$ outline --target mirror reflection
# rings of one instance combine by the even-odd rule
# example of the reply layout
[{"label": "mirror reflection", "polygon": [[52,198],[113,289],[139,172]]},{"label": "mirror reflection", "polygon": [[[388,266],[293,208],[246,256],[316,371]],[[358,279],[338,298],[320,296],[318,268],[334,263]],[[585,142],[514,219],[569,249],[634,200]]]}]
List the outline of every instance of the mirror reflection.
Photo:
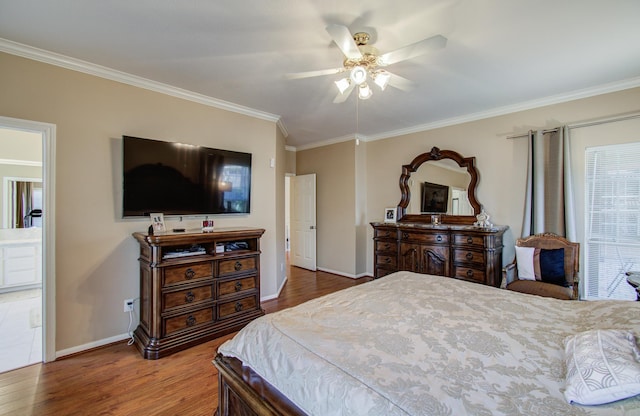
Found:
[{"label": "mirror reflection", "polygon": [[468,189],[471,178],[466,168],[461,168],[455,161],[448,159],[436,160],[432,160],[422,164],[411,176],[410,186],[411,199],[407,208],[407,214],[436,214],[459,215],[475,215],[468,198]]}]

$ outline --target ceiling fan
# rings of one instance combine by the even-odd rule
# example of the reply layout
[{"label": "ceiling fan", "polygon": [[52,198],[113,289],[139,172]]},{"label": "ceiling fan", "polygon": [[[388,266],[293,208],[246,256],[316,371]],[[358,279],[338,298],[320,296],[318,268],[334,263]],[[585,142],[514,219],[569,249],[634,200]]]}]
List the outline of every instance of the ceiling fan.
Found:
[{"label": "ceiling fan", "polygon": [[325,28],[333,40],[345,56],[342,67],[329,69],[287,74],[287,78],[296,79],[343,73],[348,73],[348,75],[335,82],[339,92],[333,102],[338,103],[344,102],[357,86],[359,99],[366,99],[372,96],[372,91],[367,82],[371,80],[383,90],[389,85],[404,91],[412,89],[414,83],[407,79],[389,72],[382,68],[395,63],[417,57],[430,51],[446,47],[447,39],[440,35],[433,36],[390,52],[381,55],[376,48],[368,44],[371,35],[364,32],[359,32],[352,35],[346,26],[335,24],[331,24]]}]

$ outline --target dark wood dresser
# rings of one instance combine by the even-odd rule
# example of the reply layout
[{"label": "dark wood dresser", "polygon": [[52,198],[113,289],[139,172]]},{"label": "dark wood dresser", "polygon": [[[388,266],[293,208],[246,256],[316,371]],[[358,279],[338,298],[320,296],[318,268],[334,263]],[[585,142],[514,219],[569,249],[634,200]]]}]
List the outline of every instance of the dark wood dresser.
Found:
[{"label": "dark wood dresser", "polygon": [[498,287],[501,281],[503,234],[509,228],[505,226],[495,226],[486,228],[467,225],[436,225],[416,223],[370,223],[374,229],[374,249],[375,279],[400,270],[406,270],[424,274],[430,274],[450,277]]},{"label": "dark wood dresser", "polygon": [[249,228],[221,228],[211,232],[187,232],[150,235],[143,233],[133,233],[140,246],[140,322],[134,333],[135,345],[145,359],[157,359],[175,352],[238,330],[254,319],[264,314],[260,306],[260,239],[265,230]]}]

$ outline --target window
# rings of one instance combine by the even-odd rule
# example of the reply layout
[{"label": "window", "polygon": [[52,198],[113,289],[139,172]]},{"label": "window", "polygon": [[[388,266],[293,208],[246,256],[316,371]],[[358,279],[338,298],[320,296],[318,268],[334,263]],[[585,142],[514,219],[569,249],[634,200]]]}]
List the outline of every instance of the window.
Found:
[{"label": "window", "polygon": [[636,299],[636,292],[626,281],[626,271],[640,271],[640,143],[625,144],[586,148],[585,225],[585,266],[584,279],[586,299]]}]

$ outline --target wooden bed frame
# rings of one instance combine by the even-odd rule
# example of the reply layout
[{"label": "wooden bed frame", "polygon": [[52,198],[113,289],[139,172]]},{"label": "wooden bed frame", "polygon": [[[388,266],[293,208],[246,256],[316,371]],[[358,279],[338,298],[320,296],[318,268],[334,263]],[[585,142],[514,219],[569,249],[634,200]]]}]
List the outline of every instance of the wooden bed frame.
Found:
[{"label": "wooden bed frame", "polygon": [[218,353],[213,363],[218,370],[218,408],[214,415],[221,416],[255,415],[260,416],[305,416],[307,415],[269,383],[263,379],[249,367],[243,365],[241,361],[233,357],[228,357]]}]

